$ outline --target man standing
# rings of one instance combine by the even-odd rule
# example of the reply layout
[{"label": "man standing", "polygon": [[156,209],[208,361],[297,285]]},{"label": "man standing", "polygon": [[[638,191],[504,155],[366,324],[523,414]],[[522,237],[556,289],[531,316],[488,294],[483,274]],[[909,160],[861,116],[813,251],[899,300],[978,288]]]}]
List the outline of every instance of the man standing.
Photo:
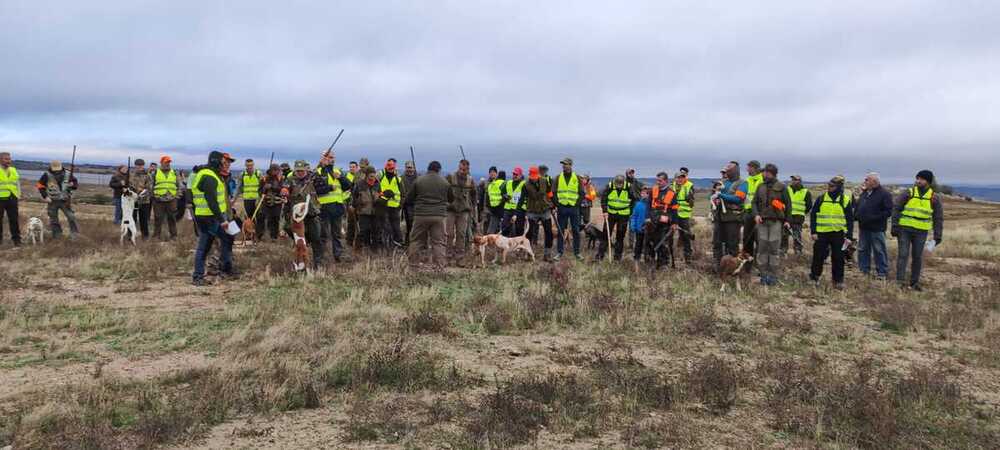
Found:
[{"label": "man standing", "polygon": [[812,199],[810,191],[802,185],[802,181],[800,175],[792,175],[790,178],[790,183],[788,187],[788,193],[791,204],[791,209],[787,219],[787,224],[784,229],[781,247],[781,254],[787,254],[789,246],[789,237],[793,242],[793,247],[795,254],[802,254],[803,250],[802,233],[806,215],[810,212],[812,205]]},{"label": "man standing", "polygon": [[597,198],[597,191],[591,183],[591,179],[589,174],[585,174],[580,177],[581,186],[584,194],[581,199],[580,206],[581,227],[584,227],[590,223],[591,215],[591,210],[594,202]]},{"label": "man standing", "polygon": [[205,262],[212,249],[213,242],[218,238],[221,248],[221,260],[220,275],[224,278],[237,276],[234,267],[232,250],[234,237],[224,230],[228,227],[227,215],[229,204],[226,187],[219,174],[228,168],[230,161],[220,152],[214,151],[209,154],[207,166],[202,166],[195,174],[190,186],[192,193],[192,204],[194,208],[194,215],[199,237],[194,260],[194,268],[192,274],[192,285],[203,286],[207,284],[205,278]]},{"label": "man standing", "polygon": [[484,234],[488,233],[490,223],[489,208],[489,200],[488,191],[489,185],[497,178],[497,167],[491,166],[488,172],[488,179],[481,179],[477,186],[476,198],[477,210],[477,217],[481,228],[476,231]]},{"label": "man standing", "polygon": [[0,152],[0,243],[2,243],[3,235],[3,218],[6,214],[8,222],[8,229],[11,236],[11,241],[15,247],[20,246],[21,242],[21,238],[19,224],[19,213],[18,204],[20,195],[19,176],[17,169],[13,167],[10,152]]},{"label": "man standing", "polygon": [[414,221],[412,234],[410,238],[411,245],[407,249],[408,256],[411,267],[419,264],[419,258],[424,254],[424,249],[429,248],[432,256],[432,262],[439,271],[446,265],[445,223],[448,205],[454,201],[451,188],[448,182],[440,175],[441,165],[438,161],[433,161],[429,164],[427,173],[417,179],[412,189],[407,192],[407,198],[414,206]]},{"label": "man standing", "polygon": [[351,186],[346,175],[342,173],[341,169],[335,166],[335,155],[331,152],[322,154],[320,161],[320,165],[317,169],[316,177],[325,178],[326,186],[330,189],[327,193],[319,195],[318,200],[321,209],[318,224],[321,230],[320,236],[330,236],[332,253],[335,262],[341,262],[343,244],[341,243],[342,220],[346,212],[345,202],[347,198],[344,192],[350,192]]},{"label": "man standing", "polygon": [[755,195],[759,186],[763,181],[763,177],[759,161],[751,160],[746,167],[748,174],[746,181],[746,193],[747,197],[743,205],[744,209],[743,227],[742,234],[743,251],[752,256],[756,256],[755,247],[757,237],[756,234],[756,223],[754,215],[751,212]]},{"label": "man standing", "polygon": [[50,227],[53,238],[60,238],[62,230],[59,220],[58,214],[61,210],[66,217],[70,230],[71,238],[76,236],[79,232],[77,221],[71,206],[72,191],[79,189],[77,179],[64,169],[60,161],[52,161],[48,170],[41,177],[36,186],[43,200],[48,204],[47,210],[50,221]]},{"label": "man standing", "polygon": [[[260,183],[262,176],[261,172],[255,168],[254,160],[249,158],[245,160],[245,168],[240,178],[238,189],[239,195],[243,197],[243,202],[245,218],[251,218],[256,210],[260,195]],[[261,231],[261,226],[255,226],[255,231],[259,234]]]},{"label": "man standing", "polygon": [[631,192],[625,185],[626,181],[624,175],[617,175],[601,194],[602,215],[605,229],[601,236],[605,239],[598,250],[597,259],[602,260],[610,247],[609,236],[614,236],[614,261],[620,261],[624,250],[624,244],[633,206],[636,201]]},{"label": "man standing", "polygon": [[[353,248],[355,239],[357,235],[358,223],[357,217],[353,209],[349,206],[352,202],[351,200],[353,188],[343,193],[345,199],[344,203],[347,208],[347,216],[345,238],[347,245]],[[354,161],[350,161],[347,176],[347,180],[353,187],[357,179],[360,180],[363,178],[358,162]]]},{"label": "man standing", "polygon": [[282,195],[286,201],[287,216],[292,217],[291,209],[297,204],[308,201],[306,216],[303,220],[306,241],[312,250],[313,270],[320,269],[324,260],[324,248],[320,235],[320,229],[321,224],[319,199],[331,193],[332,189],[328,183],[326,177],[319,174],[313,174],[310,170],[309,164],[303,160],[297,160],[294,164],[293,176],[285,180]]},{"label": "man standing", "polygon": [[[585,193],[577,175],[573,171],[573,162],[571,158],[567,157],[560,162],[562,166],[562,172],[557,178],[553,186],[557,209],[557,220],[559,232],[563,233],[568,229],[571,235],[574,255],[577,259],[581,259],[580,250],[580,203]],[[560,235],[557,244],[557,251],[556,260],[560,259],[564,253],[564,238]]]},{"label": "man standing", "polygon": [[722,185],[719,191],[713,195],[711,200],[715,205],[715,224],[717,231],[713,245],[713,254],[717,268],[723,255],[728,254],[735,257],[739,252],[740,232],[743,220],[743,206],[746,201],[747,183],[741,180],[739,174],[739,163],[735,161],[730,161],[723,170],[723,176]]},{"label": "man standing", "polygon": [[819,197],[814,204],[810,214],[810,225],[812,238],[814,242],[810,279],[817,284],[822,274],[824,262],[829,254],[831,257],[831,267],[833,282],[836,289],[843,289],[845,259],[844,258],[844,248],[849,245],[853,230],[853,210],[850,194],[844,191],[844,178],[838,175],[831,179],[826,193]]},{"label": "man standing", "polygon": [[511,237],[521,235],[523,231],[521,227],[525,226],[524,211],[521,206],[520,198],[524,186],[523,173],[523,169],[519,166],[513,169],[512,175],[512,179],[501,185],[501,194],[503,201],[503,215],[501,223],[501,231],[504,236]]},{"label": "man standing", "polygon": [[127,185],[128,169],[126,165],[119,165],[116,169],[109,182],[109,187],[112,189],[114,209],[113,223],[118,226],[122,221],[122,201],[121,199],[124,189]]},{"label": "man standing", "polygon": [[351,207],[358,221],[358,231],[354,243],[355,253],[359,252],[361,247],[367,247],[372,255],[378,250],[380,243],[379,236],[381,229],[376,220],[376,208],[380,195],[378,179],[374,167],[365,166],[361,170],[362,176],[352,189],[351,202]]},{"label": "man standing", "polygon": [[451,191],[451,198],[447,210],[447,220],[445,232],[446,243],[451,249],[451,257],[455,258],[459,265],[463,264],[463,260],[470,237],[465,236],[468,232],[474,211],[475,191],[475,185],[470,174],[470,162],[463,158],[459,163],[457,171],[447,176],[447,181]]},{"label": "man standing", "polygon": [[661,172],[657,174],[656,183],[653,187],[651,192],[646,224],[651,230],[646,232],[646,240],[651,243],[651,257],[656,258],[656,268],[659,269],[667,264],[670,257],[669,252],[671,243],[667,242],[671,229],[675,227],[677,205],[676,194],[670,187],[669,177],[667,173]]},{"label": "man standing", "polygon": [[487,230],[487,234],[491,234],[500,233],[501,229],[501,225],[504,213],[504,204],[502,191],[502,187],[506,182],[506,175],[505,171],[499,171],[494,179],[489,184],[487,188],[487,194],[489,214],[489,225]]},{"label": "man standing", "polygon": [[160,162],[159,170],[154,173],[154,189],[153,193],[155,221],[153,234],[158,239],[162,239],[162,222],[167,221],[170,241],[177,238],[176,215],[177,197],[179,184],[177,174],[171,167],[172,159],[168,156],[162,156]]},{"label": "man standing", "polygon": [[386,240],[385,244],[387,249],[401,247],[403,243],[400,224],[400,211],[405,192],[405,187],[396,173],[396,162],[395,158],[389,158],[386,163],[380,179],[381,198],[376,209],[378,218],[382,228],[382,234]]},{"label": "man standing", "polygon": [[864,183],[864,190],[858,199],[858,203],[855,209],[855,217],[858,222],[859,232],[858,264],[861,272],[866,276],[870,274],[872,257],[874,256],[877,278],[884,281],[888,275],[888,264],[885,234],[888,219],[892,216],[893,208],[893,202],[891,194],[881,186],[878,172],[867,173]]},{"label": "man standing", "polygon": [[778,168],[773,164],[766,164],[762,175],[763,181],[758,187],[752,207],[752,212],[757,230],[758,255],[761,285],[769,286],[777,284],[780,270],[779,254],[781,237],[786,223],[788,206],[791,202],[785,184],[777,180]]},{"label": "man standing", "polygon": [[543,260],[548,261],[551,257],[551,253],[553,242],[553,237],[551,215],[552,204],[549,195],[551,188],[548,181],[542,178],[538,167],[529,167],[529,180],[524,185],[519,207],[524,210],[529,227],[529,239],[535,243],[540,227],[544,233],[544,253]]},{"label": "man standing", "polygon": [[280,167],[276,164],[272,164],[261,181],[261,200],[263,203],[259,215],[260,231],[257,238],[262,239],[265,232],[269,232],[271,239],[277,241],[279,234],[279,225],[282,213],[282,208],[283,202],[281,194],[284,179]]},{"label": "man standing", "polygon": [[145,168],[145,161],[140,158],[135,160],[135,167],[129,177],[129,182],[130,186],[137,196],[134,214],[133,218],[137,221],[142,239],[144,240],[148,239],[149,233],[149,223],[152,207],[151,202],[153,187],[153,183],[152,178]]},{"label": "man standing", "polygon": [[[408,191],[415,182],[418,177],[414,162],[408,160],[405,164],[403,179],[403,192]],[[413,204],[407,204],[404,200],[402,207],[402,213],[406,228],[406,232],[403,238],[404,244],[408,245],[409,239],[409,235],[412,229],[413,217]]]},{"label": "man standing", "polygon": [[[692,242],[693,233],[691,223],[694,205],[694,196],[693,183],[688,180],[686,168],[682,168],[676,175],[672,187],[676,195],[677,203],[677,215],[675,223],[680,230],[677,239],[679,246],[683,246],[683,255],[685,263],[690,264],[693,253]],[[675,245],[672,239],[670,245]]]},{"label": "man standing", "polygon": [[916,176],[915,185],[897,197],[893,211],[892,234],[898,241],[897,280],[902,286],[906,281],[907,263],[908,258],[913,258],[910,270],[909,287],[917,291],[923,290],[919,284],[922,267],[923,250],[929,233],[932,229],[935,246],[941,244],[943,227],[943,208],[940,199],[935,195],[931,186],[934,182],[934,174],[928,170],[921,170]]}]

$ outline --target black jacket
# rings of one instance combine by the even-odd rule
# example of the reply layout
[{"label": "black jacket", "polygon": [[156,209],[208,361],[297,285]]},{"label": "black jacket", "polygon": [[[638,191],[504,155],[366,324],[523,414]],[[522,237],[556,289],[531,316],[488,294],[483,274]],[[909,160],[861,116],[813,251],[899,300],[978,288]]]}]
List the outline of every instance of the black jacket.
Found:
[{"label": "black jacket", "polygon": [[893,210],[893,200],[891,194],[880,185],[874,189],[862,192],[858,199],[857,205],[855,209],[855,218],[858,222],[859,230],[866,231],[882,232],[886,231],[888,219],[891,217]]}]

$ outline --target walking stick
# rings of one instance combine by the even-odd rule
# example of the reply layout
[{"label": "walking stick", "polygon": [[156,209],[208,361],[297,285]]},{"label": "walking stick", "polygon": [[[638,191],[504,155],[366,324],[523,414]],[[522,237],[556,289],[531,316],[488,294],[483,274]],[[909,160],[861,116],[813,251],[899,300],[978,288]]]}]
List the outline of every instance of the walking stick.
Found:
[{"label": "walking stick", "polygon": [[[250,218],[251,221],[254,221],[265,199],[260,198],[257,204],[253,213]],[[268,165],[268,170],[270,170],[270,167],[273,163],[274,156],[274,152],[272,152],[270,158]],[[339,139],[339,134],[338,137]]]},{"label": "walking stick", "polygon": [[604,224],[605,232],[608,242],[607,244],[608,260],[610,262],[612,258],[611,249],[612,251],[610,228],[610,222],[609,224],[610,215],[605,213],[604,220]]}]

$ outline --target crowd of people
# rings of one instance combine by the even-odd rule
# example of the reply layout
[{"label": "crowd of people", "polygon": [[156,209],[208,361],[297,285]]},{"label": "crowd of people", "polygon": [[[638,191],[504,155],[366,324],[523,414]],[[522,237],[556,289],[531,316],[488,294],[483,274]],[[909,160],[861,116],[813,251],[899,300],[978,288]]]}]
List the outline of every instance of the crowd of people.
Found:
[{"label": "crowd of people", "polygon": [[[546,262],[563,258],[570,243],[573,257],[582,260],[582,232],[598,241],[594,259],[621,261],[627,246],[632,248],[631,259],[658,269],[675,265],[675,249],[687,264],[693,259],[695,189],[686,167],[671,175],[660,171],[652,185],[646,187],[631,168],[602,187],[593,186],[588,175],[576,173],[571,157],[560,160],[561,170],[553,176],[545,164],[511,168],[510,174],[493,166],[477,183],[465,158],[446,176],[439,161],[432,161],[421,175],[412,161],[405,162],[402,175],[397,170],[397,160],[391,158],[378,170],[365,158],[349,162],[346,170],[336,165],[333,152],[324,153],[314,168],[306,161],[268,165],[263,173],[247,158],[239,176],[230,171],[235,159],[227,153],[212,151],[205,165],[196,166],[189,174],[172,168],[169,155],[148,167],[138,158],[133,167],[119,166],[110,182],[115,204],[114,222],[122,222],[122,195],[135,195],[134,219],[142,239],[177,239],[177,223],[189,215],[198,239],[192,283],[205,284],[205,260],[217,240],[221,249],[220,277],[237,276],[232,256],[234,236],[226,231],[231,222],[252,223],[255,238],[277,240],[292,236],[292,205],[308,203],[303,223],[314,269],[327,264],[326,247],[336,264],[363,252],[375,254],[405,249],[414,266],[429,261],[436,267],[464,265],[474,234],[500,234],[510,237],[526,234],[534,245],[541,245]],[[928,169],[917,172],[914,185],[893,198],[874,173],[867,174],[859,193],[846,189],[844,176],[831,177],[824,192],[815,198],[797,174],[782,182],[775,164],[746,163],[744,178],[739,163],[731,160],[723,169],[709,196],[713,256],[717,266],[723,255],[753,255],[762,285],[778,284],[785,253],[804,253],[803,230],[812,237],[811,279],[818,283],[829,257],[834,288],[843,288],[846,249],[856,245],[860,272],[883,280],[890,275],[885,236],[887,229],[899,244],[895,278],[903,286],[919,290],[923,251],[929,239],[936,245],[942,241],[943,207],[933,188],[934,176]],[[46,203],[53,237],[63,234],[58,213],[65,215],[72,236],[80,231],[71,206],[72,192],[78,188],[78,180],[55,160],[37,182],[37,190]],[[12,242],[20,246],[18,206],[19,179],[8,152],[0,153],[0,220],[7,214]],[[589,224],[594,207],[600,208],[601,225]],[[161,235],[165,223],[169,235]]]}]

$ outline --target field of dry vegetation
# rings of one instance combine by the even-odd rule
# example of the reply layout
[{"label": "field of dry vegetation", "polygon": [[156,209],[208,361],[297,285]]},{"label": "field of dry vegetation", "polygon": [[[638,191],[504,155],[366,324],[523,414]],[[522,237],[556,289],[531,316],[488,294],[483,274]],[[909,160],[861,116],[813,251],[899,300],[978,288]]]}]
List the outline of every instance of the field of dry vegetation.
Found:
[{"label": "field of dry vegetation", "polygon": [[[645,448],[766,447],[799,448],[997,448],[1000,432],[1000,205],[948,200],[945,243],[927,262],[924,293],[910,292],[848,272],[848,287],[843,292],[807,283],[807,259],[789,258],[782,286],[720,295],[718,282],[709,273],[710,229],[699,224],[695,266],[674,271],[633,273],[630,266],[573,262],[532,265],[518,261],[492,269],[449,269],[443,273],[411,273],[398,258],[362,259],[307,278],[288,274],[290,250],[268,242],[236,253],[243,278],[199,289],[189,285],[193,245],[190,222],[183,222],[178,243],[120,247],[108,206],[78,205],[85,235],[79,239],[0,252],[0,447],[89,449],[94,448]],[[41,216],[41,204],[27,202],[21,214]]]}]

